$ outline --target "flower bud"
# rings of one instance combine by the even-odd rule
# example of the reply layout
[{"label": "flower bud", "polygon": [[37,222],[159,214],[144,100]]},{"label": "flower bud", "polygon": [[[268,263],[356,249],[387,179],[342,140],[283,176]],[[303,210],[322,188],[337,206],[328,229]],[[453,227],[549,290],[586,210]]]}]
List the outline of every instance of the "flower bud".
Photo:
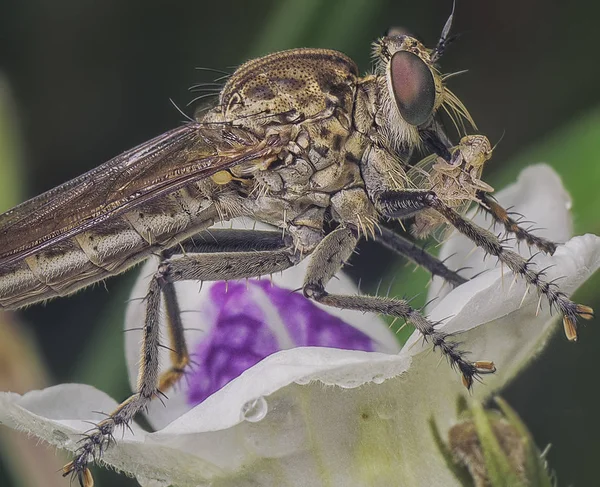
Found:
[{"label": "flower bud", "polygon": [[529,432],[513,410],[500,398],[494,399],[500,410],[487,410],[479,403],[475,402],[462,413],[463,421],[450,428],[448,435],[448,445],[440,444],[440,436],[434,432],[436,439],[449,466],[461,483],[466,486],[485,487],[519,487],[534,486],[549,487],[553,486],[551,477],[547,470],[545,460],[536,447]]}]

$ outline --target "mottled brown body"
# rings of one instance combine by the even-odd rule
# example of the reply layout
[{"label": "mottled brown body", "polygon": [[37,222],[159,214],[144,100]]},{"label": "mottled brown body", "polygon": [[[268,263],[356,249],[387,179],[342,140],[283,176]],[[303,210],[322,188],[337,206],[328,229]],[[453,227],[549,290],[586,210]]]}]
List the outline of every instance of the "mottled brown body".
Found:
[{"label": "mottled brown body", "polygon": [[[83,287],[122,272],[160,249],[168,248],[217,222],[244,215],[284,228],[294,238],[295,246],[305,255],[310,253],[322,238],[326,217],[358,228],[364,234],[372,234],[379,216],[367,192],[360,165],[368,148],[369,169],[378,180],[392,179],[392,187],[402,187],[405,174],[397,159],[419,141],[416,129],[402,121],[392,133],[380,133],[377,118],[393,108],[378,92],[386,89],[386,75],[359,77],[356,65],[340,52],[321,49],[298,49],[270,55],[247,63],[238,70],[223,89],[218,107],[205,114],[199,121],[156,140],[165,146],[156,155],[149,142],[76,180],[22,205],[0,217],[0,307],[12,308],[71,293]],[[176,164],[198,171],[196,162],[214,159],[206,175],[214,175],[224,166],[230,177],[207,177],[135,205],[129,212],[126,206],[137,198],[136,189],[144,183],[160,186],[156,181],[175,181],[179,176]],[[93,194],[97,179],[108,180],[110,193]],[[167,168],[145,168],[138,163],[149,160],[148,153]],[[270,136],[274,142],[265,155],[255,148]],[[389,143],[400,151],[393,155],[380,146]],[[241,162],[227,167],[231,159],[247,151]],[[411,41],[422,57],[428,52],[416,41]],[[110,181],[107,174],[117,169],[122,172]]]},{"label": "mottled brown body", "polygon": [[[255,159],[232,167],[229,171],[239,179],[224,185],[215,184],[209,177],[188,185],[175,192],[159,197],[48,246],[21,258],[18,245],[31,243],[33,236],[29,226],[15,235],[12,231],[9,212],[0,221],[0,238],[0,307],[17,307],[53,297],[66,295],[90,284],[122,272],[158,250],[170,247],[218,221],[241,215],[249,215],[288,230],[297,240],[297,247],[308,253],[320,239],[325,209],[330,207],[332,196],[343,189],[362,185],[357,163],[358,151],[352,163],[344,161],[351,125],[351,115],[358,77],[356,66],[342,54],[324,50],[298,50],[273,55],[243,66],[223,90],[222,107],[209,112],[199,123],[186,148],[188,160],[214,156],[224,150],[243,149],[245,143],[261,140],[269,129],[285,141],[269,158]],[[226,140],[209,144],[205,137],[222,131],[216,128],[224,121],[239,126],[245,130],[227,128],[223,130],[238,137],[228,145]],[[60,220],[54,225],[70,229],[58,206],[45,216],[48,220]],[[278,115],[274,117],[260,117],[266,109]],[[335,202],[345,199],[342,195],[333,198]],[[34,215],[21,215],[25,220]],[[30,205],[32,211],[40,209]]]},{"label": "mottled brown body", "polygon": [[[593,316],[590,308],[575,304],[519,254],[505,248],[497,236],[463,218],[461,212],[472,200],[518,238],[551,254],[557,246],[522,229],[505,211],[485,194],[492,189],[480,180],[482,166],[492,152],[484,136],[467,136],[454,148],[439,124],[438,111],[445,110],[454,121],[461,118],[473,123],[463,105],[447,88],[435,65],[447,43],[450,18],[435,49],[429,50],[411,36],[389,36],[376,42],[374,52],[378,64],[374,73],[361,77],[354,62],[339,52],[321,49],[297,49],[269,55],[242,65],[225,84],[216,106],[196,119],[123,154],[88,173],[0,215],[0,308],[13,308],[67,294],[121,272],[155,253],[161,261],[147,288],[137,390],[87,434],[63,474],[74,474],[83,487],[94,485],[87,466],[110,446],[116,426],[127,425],[140,410],[179,380],[190,362],[175,287],[175,282],[250,278],[282,271],[310,255],[302,290],[307,298],[334,307],[384,314],[409,321],[460,373],[467,389],[478,375],[496,370],[491,360],[469,361],[457,342],[404,300],[386,297],[337,295],[327,292],[326,285],[344,265],[362,238],[372,237],[394,251],[408,257],[456,286],[466,279],[384,225],[390,220],[416,219],[416,232],[425,234],[447,222],[536,288],[562,314],[569,339],[577,339],[576,320]],[[284,232],[214,231],[189,239],[203,230],[236,216],[246,216],[274,225]],[[159,373],[160,322],[166,318],[171,366]],[[407,161],[414,149],[435,154],[413,169]]]}]

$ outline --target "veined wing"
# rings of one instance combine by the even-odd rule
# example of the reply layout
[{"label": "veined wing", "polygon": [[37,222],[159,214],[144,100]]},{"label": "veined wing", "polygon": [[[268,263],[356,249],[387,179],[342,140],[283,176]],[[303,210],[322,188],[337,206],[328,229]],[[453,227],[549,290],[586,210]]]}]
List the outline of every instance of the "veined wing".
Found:
[{"label": "veined wing", "polygon": [[[408,171],[407,176],[410,181],[416,188],[435,191],[439,197],[461,215],[465,213],[472,202],[465,190],[461,185],[460,177],[463,170],[460,164],[454,165],[435,154],[430,154],[417,163]],[[429,236],[440,242],[445,241],[453,230],[440,215],[432,210],[427,210],[416,216],[414,232],[420,237]],[[453,154],[457,151],[457,146],[449,150]]]},{"label": "veined wing", "polygon": [[416,162],[407,172],[407,178],[411,186],[424,189],[431,187],[431,175],[432,167],[439,156],[436,154],[431,154]]},{"label": "veined wing", "polygon": [[[432,189],[448,204],[452,206],[454,210],[464,215],[473,201],[473,197],[475,193],[471,186],[466,185],[468,178],[461,178],[461,172],[464,176],[464,170],[460,160],[458,165],[454,166],[440,158],[437,154],[430,154],[414,165],[407,173],[407,178],[414,187],[422,189]],[[453,147],[450,152],[453,154],[458,150],[458,147]]]},{"label": "veined wing", "polygon": [[274,138],[269,141],[260,141],[241,129],[219,125],[210,125],[194,122],[172,130],[118,156],[83,175],[46,192],[0,215],[0,267],[24,258],[89,229],[113,217],[160,196],[173,192],[189,184],[210,176],[219,171],[246,161],[270,157],[278,152],[278,139]]}]

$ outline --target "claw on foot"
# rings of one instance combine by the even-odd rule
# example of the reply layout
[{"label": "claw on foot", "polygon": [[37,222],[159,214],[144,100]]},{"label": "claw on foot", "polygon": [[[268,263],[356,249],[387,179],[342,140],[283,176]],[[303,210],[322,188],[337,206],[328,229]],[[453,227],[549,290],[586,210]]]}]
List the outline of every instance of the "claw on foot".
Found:
[{"label": "claw on foot", "polygon": [[[563,323],[565,334],[568,340],[574,342],[578,339],[576,322],[574,317],[563,315]],[[589,320],[594,317],[594,313],[592,308],[588,306],[577,304],[575,310],[576,315],[584,319]]]},{"label": "claw on foot", "polygon": [[472,388],[475,376],[483,374],[490,374],[496,372],[496,368],[494,362],[490,361],[478,361],[470,363],[472,370],[469,374],[463,371],[462,376],[462,382],[465,387],[469,390]]},{"label": "claw on foot", "polygon": [[490,361],[477,361],[473,363],[473,364],[478,374],[490,374],[496,372],[496,368],[494,362]]},{"label": "claw on foot", "polygon": [[594,318],[594,312],[592,308],[588,306],[578,304],[576,307],[576,313],[582,318],[588,320]]},{"label": "claw on foot", "polygon": [[62,469],[63,473],[63,477],[70,475],[77,478],[81,487],[94,487],[94,482],[93,477],[89,468],[85,467],[81,467],[76,460],[74,460],[65,465]]},{"label": "claw on foot", "polygon": [[566,336],[569,341],[574,342],[578,340],[576,324],[574,320],[569,317],[565,315],[563,317],[563,321],[564,331]]}]

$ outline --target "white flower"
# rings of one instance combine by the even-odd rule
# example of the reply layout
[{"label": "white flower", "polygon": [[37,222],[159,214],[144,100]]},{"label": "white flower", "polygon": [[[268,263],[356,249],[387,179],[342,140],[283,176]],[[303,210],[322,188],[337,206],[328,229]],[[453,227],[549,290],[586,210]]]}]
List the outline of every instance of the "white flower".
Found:
[{"label": "white flower", "polygon": [[[154,428],[160,429],[196,405],[256,363],[277,351],[304,346],[332,347],[345,349],[397,353],[400,348],[391,331],[376,315],[327,307],[306,299],[301,293],[295,292],[302,284],[309,259],[304,259],[300,264],[281,273],[257,279],[223,282],[205,282],[200,289],[197,283],[176,283],[176,288],[189,351],[194,364],[187,376],[178,387],[168,392],[169,400],[165,406],[159,401],[152,403],[147,417]],[[130,383],[133,390],[137,380],[139,353],[142,334],[140,327],[145,315],[144,298],[147,291],[150,278],[155,272],[157,264],[155,260],[145,265],[131,295],[130,303],[126,311],[125,328],[131,329],[126,335],[126,352]],[[358,290],[347,275],[341,274],[331,281],[331,289],[338,294],[354,294]],[[213,228],[252,228],[258,230],[272,230],[273,227],[246,219],[238,219]],[[165,348],[161,350],[161,370],[169,368],[169,350]],[[168,332],[163,329],[162,336],[167,338]]]},{"label": "white flower", "polygon": [[[135,427],[133,435],[127,431],[103,454],[103,461],[137,477],[144,486],[326,486],[458,486],[436,447],[427,422],[432,416],[443,433],[455,422],[456,397],[467,395],[456,372],[440,362],[440,357],[415,334],[399,354],[318,347],[293,348],[276,352],[251,367],[191,410],[185,386],[168,402],[173,403],[155,420],[159,408],[153,407],[150,417],[163,429],[148,434]],[[511,286],[512,275],[497,268],[484,273],[437,300],[430,311],[432,320],[450,317],[443,325],[445,331],[460,333],[459,339],[473,359],[493,360],[499,371],[475,385],[474,398],[487,397],[512,378],[541,347],[551,332],[557,329],[546,304],[536,316],[537,295],[532,291],[523,299],[525,286],[520,280]],[[98,390],[82,385],[63,385],[22,395],[0,393],[0,421],[13,428],[19,428],[57,446],[75,451],[80,434],[90,426],[82,421],[103,419],[90,411],[111,411],[117,403]],[[546,227],[545,235],[561,242],[570,235],[569,200],[553,170],[543,165],[526,169],[516,184],[497,195],[502,205],[516,204],[516,209]],[[600,266],[600,238],[590,234],[567,241],[552,257],[537,256],[538,266],[555,265],[547,271],[548,279],[564,276],[559,285],[570,294]],[[195,321],[206,324],[204,337],[214,336],[214,320],[201,304],[187,301],[181,308],[204,312],[186,314],[186,322],[196,313]],[[472,245],[456,239],[449,241],[460,267]],[[278,346],[285,349],[286,324],[269,322],[271,334],[279,337]],[[374,342],[390,339],[384,330],[370,335]],[[362,325],[382,327],[375,318],[363,316]],[[298,288],[300,279],[292,283],[276,281],[282,287]],[[482,268],[481,260],[473,260],[473,273]],[[192,350],[201,340],[190,335]],[[269,307],[268,299],[261,295],[263,310]]]}]

